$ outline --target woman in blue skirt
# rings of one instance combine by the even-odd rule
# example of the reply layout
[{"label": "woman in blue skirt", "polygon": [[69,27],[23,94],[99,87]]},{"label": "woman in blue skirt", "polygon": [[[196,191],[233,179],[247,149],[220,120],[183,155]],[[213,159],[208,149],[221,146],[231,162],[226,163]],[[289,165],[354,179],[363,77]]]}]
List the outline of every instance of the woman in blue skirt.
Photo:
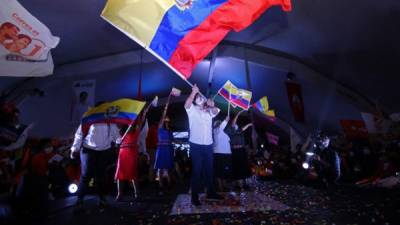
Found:
[{"label": "woman in blue skirt", "polygon": [[163,180],[166,179],[167,181],[167,185],[169,186],[171,182],[170,176],[170,172],[174,166],[174,152],[172,144],[172,134],[170,130],[169,124],[170,120],[166,115],[169,103],[169,97],[166,104],[160,121],[158,127],[158,142],[156,154],[155,161],[154,169],[157,171],[157,175],[156,179],[157,179],[161,187],[163,187]]}]

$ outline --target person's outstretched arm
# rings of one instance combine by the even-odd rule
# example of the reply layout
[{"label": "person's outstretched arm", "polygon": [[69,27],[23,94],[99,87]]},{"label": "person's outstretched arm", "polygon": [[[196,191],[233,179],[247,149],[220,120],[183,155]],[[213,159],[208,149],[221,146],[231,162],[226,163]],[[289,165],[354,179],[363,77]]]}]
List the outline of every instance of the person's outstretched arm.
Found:
[{"label": "person's outstretched arm", "polygon": [[243,131],[245,131],[247,129],[251,126],[253,126],[253,124],[251,123],[249,123],[243,127],[242,130]]},{"label": "person's outstretched arm", "polygon": [[168,99],[164,109],[163,113],[159,122],[158,127],[159,129],[163,126],[165,118],[166,118],[166,116],[169,104],[170,98],[169,96]]},{"label": "person's outstretched arm", "polygon": [[238,112],[234,118],[232,122],[232,126],[238,125],[237,124],[237,122],[238,118],[243,111],[244,113],[244,110],[243,110],[239,112]]},{"label": "person's outstretched arm", "polygon": [[193,103],[195,97],[198,92],[199,94],[199,89],[196,84],[192,87],[192,91],[188,98],[186,99],[184,107],[186,108],[184,109],[190,109]]}]

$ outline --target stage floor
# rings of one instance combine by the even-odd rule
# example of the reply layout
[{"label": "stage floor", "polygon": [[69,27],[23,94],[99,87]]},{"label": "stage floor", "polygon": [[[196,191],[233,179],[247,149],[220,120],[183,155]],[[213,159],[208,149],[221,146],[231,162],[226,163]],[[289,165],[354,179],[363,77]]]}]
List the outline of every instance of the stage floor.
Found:
[{"label": "stage floor", "polygon": [[[142,188],[142,197],[134,202],[127,198],[121,202],[115,202],[110,195],[109,199],[110,205],[104,212],[99,211],[97,204],[97,199],[92,196],[85,202],[85,213],[75,214],[71,206],[75,199],[71,197],[52,206],[49,217],[44,221],[37,221],[36,224],[45,225],[123,225],[178,224],[182,225],[193,224],[210,224],[214,225],[237,224],[244,224],[248,225],[257,224],[337,224],[398,224],[398,215],[400,215],[400,190],[387,191],[376,189],[361,189],[349,186],[342,186],[334,190],[319,189],[302,185],[292,181],[266,181],[253,183],[250,191],[243,192],[237,191],[235,195],[225,193],[226,200],[219,202],[206,202],[200,207],[194,207],[190,205],[190,198],[187,192],[188,184],[178,184],[175,189],[164,195],[159,195],[157,188],[153,184]],[[33,224],[33,220],[19,221],[19,224]]]},{"label": "stage floor", "polygon": [[200,194],[199,199],[202,204],[201,206],[193,206],[191,203],[191,198],[189,194],[182,194],[178,195],[176,200],[172,208],[170,215],[196,214],[213,213],[229,213],[246,212],[269,211],[269,210],[276,211],[283,211],[289,209],[289,207],[269,197],[262,193],[255,191],[248,192],[240,192],[218,193],[224,197],[224,200],[218,201],[209,201],[205,199],[205,194]]}]

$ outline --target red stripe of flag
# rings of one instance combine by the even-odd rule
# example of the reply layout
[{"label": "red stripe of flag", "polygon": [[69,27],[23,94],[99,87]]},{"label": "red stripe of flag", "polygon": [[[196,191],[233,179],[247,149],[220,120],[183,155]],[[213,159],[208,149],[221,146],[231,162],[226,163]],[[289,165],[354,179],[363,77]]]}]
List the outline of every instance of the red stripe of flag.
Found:
[{"label": "red stripe of flag", "polygon": [[189,78],[195,66],[208,55],[217,44],[232,30],[239,31],[245,28],[251,24],[265,11],[272,6],[276,5],[280,5],[284,11],[291,11],[291,0],[250,0],[246,1],[240,0],[230,0],[217,9],[204,21],[197,27],[188,33],[179,43],[176,49],[168,62],[183,75],[187,78]]}]

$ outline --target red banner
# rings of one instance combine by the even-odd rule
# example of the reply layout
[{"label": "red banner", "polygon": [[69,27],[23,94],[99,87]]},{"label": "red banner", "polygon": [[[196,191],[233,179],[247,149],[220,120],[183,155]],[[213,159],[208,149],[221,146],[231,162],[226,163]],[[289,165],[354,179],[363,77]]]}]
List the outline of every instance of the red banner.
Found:
[{"label": "red banner", "polygon": [[304,109],[301,87],[298,83],[288,81],[286,82],[285,82],[287,90],[288,98],[290,107],[292,111],[295,121],[300,122],[305,122]]},{"label": "red banner", "polygon": [[367,138],[368,136],[368,132],[365,124],[364,121],[360,120],[341,120],[340,123],[347,138]]}]

